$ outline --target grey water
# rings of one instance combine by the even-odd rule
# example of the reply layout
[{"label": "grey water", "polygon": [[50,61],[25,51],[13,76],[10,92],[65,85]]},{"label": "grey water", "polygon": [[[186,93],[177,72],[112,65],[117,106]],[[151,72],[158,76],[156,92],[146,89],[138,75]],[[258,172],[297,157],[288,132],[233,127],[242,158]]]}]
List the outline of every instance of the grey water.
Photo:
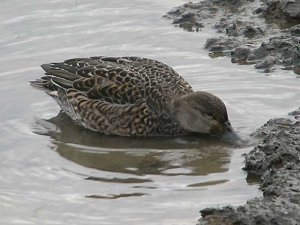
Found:
[{"label": "grey water", "polygon": [[254,197],[261,196],[258,183],[247,179],[247,174],[242,170],[244,158],[243,154],[252,150],[253,146],[234,148],[213,138],[205,137],[149,138],[127,138],[107,136],[93,133],[76,126],[67,118],[59,113],[60,109],[49,96],[30,87],[28,81],[38,78],[43,72],[39,64],[62,61],[69,58],[101,55],[118,56],[132,55],[153,58],[167,63],[177,71],[197,90],[206,90],[222,98],[227,106],[232,124],[240,136],[247,139],[253,131],[271,118],[284,116],[299,105],[300,81],[289,71],[278,71],[268,76],[258,72],[250,66],[240,66],[231,63],[229,58],[219,58],[211,59],[203,47],[206,38],[211,36],[210,29],[205,29],[201,32],[187,32],[174,27],[162,15],[173,7],[188,1],[182,0],[134,0],[130,1],[112,0],[77,0],[2,0],[0,8],[0,103],[0,224],[6,225],[27,224],[35,224],[112,225],[120,223],[124,224],[165,225],[177,224],[186,225],[196,224],[199,217],[199,210],[208,207],[220,207],[226,205],[239,205]]}]

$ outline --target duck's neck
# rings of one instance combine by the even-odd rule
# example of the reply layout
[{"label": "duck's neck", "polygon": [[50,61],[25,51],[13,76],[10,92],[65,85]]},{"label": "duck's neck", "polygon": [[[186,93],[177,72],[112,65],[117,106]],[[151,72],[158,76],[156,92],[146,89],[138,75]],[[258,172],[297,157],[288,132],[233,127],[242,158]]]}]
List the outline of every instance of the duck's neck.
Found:
[{"label": "duck's neck", "polygon": [[174,97],[173,97],[168,106],[168,109],[170,113],[173,117],[177,119],[176,114],[178,111],[178,107],[180,103],[182,98],[185,95],[178,95]]}]

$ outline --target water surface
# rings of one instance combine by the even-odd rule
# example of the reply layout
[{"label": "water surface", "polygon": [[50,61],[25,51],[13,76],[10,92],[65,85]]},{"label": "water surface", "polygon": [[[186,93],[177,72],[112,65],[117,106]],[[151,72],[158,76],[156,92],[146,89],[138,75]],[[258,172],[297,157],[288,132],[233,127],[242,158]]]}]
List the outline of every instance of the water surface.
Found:
[{"label": "water surface", "polygon": [[176,28],[161,16],[172,7],[188,1],[172,0],[167,1],[151,0],[116,1],[103,0],[99,1],[51,0],[46,1],[30,0],[2,0],[0,11],[0,55],[1,101],[0,124],[0,224],[85,224],[143,224],[148,225],[195,224],[199,216],[198,211],[204,207],[242,204],[252,197],[261,195],[256,184],[247,183],[246,174],[241,169],[243,165],[243,155],[253,147],[233,148],[213,138],[204,137],[148,138],[133,138],[111,137],[93,133],[78,127],[59,113],[59,108],[49,96],[30,87],[27,82],[43,75],[39,64],[61,61],[68,58],[101,55],[119,56],[134,55],[153,58],[163,61],[172,66],[189,81],[196,90],[210,91],[223,99],[227,106],[233,126],[243,138],[248,138],[251,133],[270,118],[282,116],[299,105],[299,81],[290,72],[279,71],[267,77],[249,66],[240,66],[231,64],[228,58],[210,59],[203,47],[206,38],[212,34],[207,30],[197,33],[189,33]]}]

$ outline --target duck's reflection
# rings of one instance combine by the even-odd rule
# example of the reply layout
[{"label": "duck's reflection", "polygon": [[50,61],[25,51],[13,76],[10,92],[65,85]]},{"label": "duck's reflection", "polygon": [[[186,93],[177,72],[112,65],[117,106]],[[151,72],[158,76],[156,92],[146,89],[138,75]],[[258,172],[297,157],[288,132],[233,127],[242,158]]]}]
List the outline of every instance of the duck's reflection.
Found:
[{"label": "duck's reflection", "polygon": [[[50,136],[53,140],[57,152],[65,158],[86,167],[92,168],[104,171],[126,173],[139,175],[146,174],[177,175],[205,175],[211,173],[216,173],[225,172],[230,159],[230,150],[224,143],[214,138],[207,136],[165,137],[153,137],[141,138],[110,136],[100,134],[82,128],[76,125],[63,113],[59,113],[57,116],[48,120],[38,120],[34,132],[41,134]],[[101,179],[91,177],[88,179]],[[129,180],[124,182],[134,182]]]}]

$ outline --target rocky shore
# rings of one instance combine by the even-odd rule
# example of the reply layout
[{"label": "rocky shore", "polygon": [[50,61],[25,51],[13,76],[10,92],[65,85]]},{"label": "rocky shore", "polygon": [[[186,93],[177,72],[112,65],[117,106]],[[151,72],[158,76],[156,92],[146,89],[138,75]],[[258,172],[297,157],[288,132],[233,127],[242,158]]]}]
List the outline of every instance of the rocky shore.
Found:
[{"label": "rocky shore", "polygon": [[201,32],[204,27],[211,27],[215,32],[215,37],[209,38],[206,42],[205,47],[213,58],[226,55],[230,57],[233,63],[244,64],[255,64],[255,68],[263,72],[271,72],[276,69],[293,70],[296,74],[300,74],[300,1],[296,0],[205,0],[197,3],[190,2],[169,11],[164,17],[171,19],[174,25],[189,31]]},{"label": "rocky shore", "polygon": [[[207,28],[213,30],[213,36],[207,40],[204,46],[209,52],[210,57],[219,57],[226,56],[231,57],[231,62],[243,65],[253,64],[260,72],[268,73],[278,69],[291,70],[300,75],[300,0],[205,0],[197,3],[190,2],[169,11],[164,17],[171,19],[174,25],[191,32],[200,32]],[[245,156],[245,169],[249,176],[255,175],[261,178],[261,188],[264,197],[250,200],[244,205],[238,207],[208,208],[201,210],[202,217],[197,225],[300,225],[300,109],[291,112],[286,118],[271,119],[253,134],[259,141],[252,151]]]},{"label": "rocky shore", "polygon": [[255,136],[261,140],[259,144],[249,153],[246,156],[245,170],[250,174],[254,174],[261,177],[261,188],[263,192],[263,198],[256,198],[249,201],[245,204],[236,208],[228,206],[220,209],[208,208],[201,211],[202,217],[197,225],[234,225],[238,224],[247,225],[300,225],[300,108],[292,113],[290,113],[289,118],[272,119],[256,131]]}]

